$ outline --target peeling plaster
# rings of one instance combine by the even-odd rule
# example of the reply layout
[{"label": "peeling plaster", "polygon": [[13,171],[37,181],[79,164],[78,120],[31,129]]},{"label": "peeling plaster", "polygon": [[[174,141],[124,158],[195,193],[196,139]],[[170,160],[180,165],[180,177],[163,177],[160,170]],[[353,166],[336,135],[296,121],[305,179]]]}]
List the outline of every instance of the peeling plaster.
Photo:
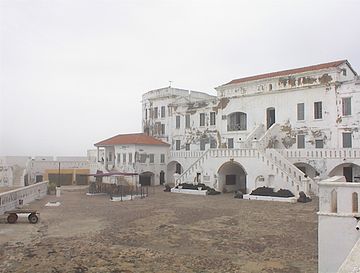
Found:
[{"label": "peeling plaster", "polygon": [[330,83],[333,79],[329,74],[326,73],[324,74],[320,77],[318,79],[320,84],[326,84]]},{"label": "peeling plaster", "polygon": [[296,142],[296,132],[293,131],[291,125],[289,121],[288,121],[285,123],[286,124],[281,126],[281,130],[285,135],[281,140],[282,144],[287,148],[289,148],[293,146]]},{"label": "peeling plaster", "polygon": [[230,101],[230,99],[228,98],[221,98],[217,106],[213,107],[213,111],[217,112],[215,113],[217,114],[219,109],[225,109]]}]

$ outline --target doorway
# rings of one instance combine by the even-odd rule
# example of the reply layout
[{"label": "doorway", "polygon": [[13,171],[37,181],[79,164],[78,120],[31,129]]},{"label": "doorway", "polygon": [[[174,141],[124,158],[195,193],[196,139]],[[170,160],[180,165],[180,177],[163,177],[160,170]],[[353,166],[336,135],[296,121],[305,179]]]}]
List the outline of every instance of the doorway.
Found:
[{"label": "doorway", "polygon": [[352,166],[348,167],[343,167],[343,175],[345,176],[346,180],[346,182],[353,182],[353,173]]},{"label": "doorway", "polygon": [[275,122],[275,108],[273,107],[269,107],[271,108],[267,108],[266,112],[267,128],[268,130]]}]

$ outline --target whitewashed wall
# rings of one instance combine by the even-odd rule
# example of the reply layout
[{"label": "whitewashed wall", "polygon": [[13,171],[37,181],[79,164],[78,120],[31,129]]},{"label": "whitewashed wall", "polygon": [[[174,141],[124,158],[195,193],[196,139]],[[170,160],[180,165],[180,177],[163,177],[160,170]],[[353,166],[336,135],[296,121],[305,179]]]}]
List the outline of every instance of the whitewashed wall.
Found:
[{"label": "whitewashed wall", "polygon": [[[360,230],[355,229],[359,226],[359,221],[353,216],[360,216],[359,212],[353,212],[353,205],[352,194],[357,193],[359,198],[357,203],[359,211],[360,189],[360,183],[351,183],[345,182],[345,177],[335,177],[319,182],[319,189],[318,238],[319,272],[324,273],[336,272],[344,261],[360,237]],[[336,198],[334,198],[333,192],[336,191]],[[333,210],[336,203],[337,210]]]},{"label": "whitewashed wall", "polygon": [[28,186],[2,193],[0,193],[0,216],[6,211],[14,209],[20,205],[19,199],[20,201],[21,199],[23,204],[27,204],[35,200],[35,199],[39,199],[43,197],[47,194],[47,186],[48,182],[47,181],[43,182]]}]

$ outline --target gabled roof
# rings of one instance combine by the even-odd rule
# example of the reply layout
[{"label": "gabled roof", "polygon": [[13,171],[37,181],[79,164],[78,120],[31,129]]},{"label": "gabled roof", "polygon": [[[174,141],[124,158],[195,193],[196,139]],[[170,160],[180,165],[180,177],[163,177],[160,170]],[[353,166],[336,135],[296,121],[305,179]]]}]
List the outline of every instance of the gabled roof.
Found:
[{"label": "gabled roof", "polygon": [[146,135],[147,134],[141,133],[137,133],[133,134],[120,134],[105,140],[99,142],[93,145],[96,146],[105,146],[120,145],[131,144],[152,145],[161,145],[170,146],[170,144],[164,142],[154,137]]},{"label": "gabled roof", "polygon": [[233,80],[228,83],[224,84],[223,86],[232,84],[236,84],[251,81],[263,79],[268,78],[284,76],[306,72],[338,67],[340,65],[344,63],[347,63],[350,68],[354,73],[356,76],[356,73],[351,67],[347,60],[341,60],[337,61],[320,64],[304,67],[286,70],[274,72],[263,74],[247,77],[236,79]]}]

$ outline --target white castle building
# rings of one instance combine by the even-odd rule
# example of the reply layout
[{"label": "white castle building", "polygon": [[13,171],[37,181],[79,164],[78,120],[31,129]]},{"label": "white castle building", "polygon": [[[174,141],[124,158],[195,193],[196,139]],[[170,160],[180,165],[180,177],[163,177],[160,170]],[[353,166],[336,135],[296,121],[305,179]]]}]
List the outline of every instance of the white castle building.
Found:
[{"label": "white castle building", "polygon": [[[317,194],[317,185],[315,181],[336,175],[344,175],[347,181],[360,181],[360,135],[359,131],[360,113],[360,79],[347,60],[333,62],[233,80],[216,88],[217,96],[213,96],[203,93],[168,87],[147,92],[143,96],[143,132],[171,144],[166,173],[167,181],[176,183],[200,181],[221,191],[240,190],[247,193],[260,186],[290,189],[295,195],[300,191]],[[174,169],[180,174],[174,182]]]},{"label": "white castle building", "polygon": [[[105,153],[105,158],[101,161],[98,157],[103,172],[112,171],[145,174],[154,186],[164,182],[170,184],[202,182],[220,191],[231,191],[240,190],[246,194],[261,186],[289,189],[296,195],[302,190],[307,194],[317,194],[317,181],[333,176],[345,176],[347,181],[360,181],[360,79],[347,60],[327,63],[233,80],[216,88],[217,97],[204,93],[168,87],[150,91],[142,96],[142,116],[143,134],[150,136],[144,146],[136,150],[136,141],[129,142],[126,135],[120,135],[96,144],[98,150]],[[151,136],[162,141],[160,146],[151,146]],[[112,141],[127,138],[126,143]]]}]

